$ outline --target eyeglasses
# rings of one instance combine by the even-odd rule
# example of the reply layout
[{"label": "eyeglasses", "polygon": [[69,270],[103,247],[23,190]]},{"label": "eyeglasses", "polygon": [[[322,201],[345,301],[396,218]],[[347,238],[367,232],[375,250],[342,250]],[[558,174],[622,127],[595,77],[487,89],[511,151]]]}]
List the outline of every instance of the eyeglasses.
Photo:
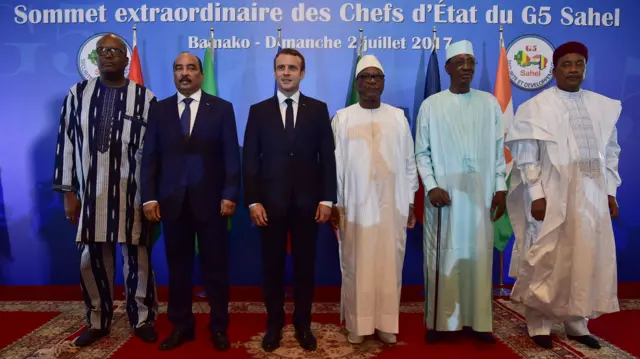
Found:
[{"label": "eyeglasses", "polygon": [[384,80],[385,76],[384,74],[360,74],[362,75],[358,75],[358,78],[363,80],[366,81],[373,79],[376,81],[380,80]]},{"label": "eyeglasses", "polygon": [[459,59],[452,61],[452,65],[456,67],[461,67],[465,65],[474,66],[475,66],[479,63],[478,62],[475,58],[468,57],[470,58]]},{"label": "eyeglasses", "polygon": [[112,56],[118,56],[126,54],[125,50],[119,49],[121,48],[103,47],[97,47],[97,51],[98,55],[102,56],[106,56],[108,54],[106,53],[111,53]]}]

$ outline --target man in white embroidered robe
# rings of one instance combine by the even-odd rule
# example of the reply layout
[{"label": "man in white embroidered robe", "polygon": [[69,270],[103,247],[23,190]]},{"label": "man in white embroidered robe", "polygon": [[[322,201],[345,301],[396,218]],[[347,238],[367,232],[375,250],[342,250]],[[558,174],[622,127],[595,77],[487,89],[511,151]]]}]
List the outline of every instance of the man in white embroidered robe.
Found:
[{"label": "man in white embroidered robe", "polygon": [[[426,341],[432,343],[438,340],[440,331],[455,331],[470,328],[474,337],[481,342],[496,343],[492,333],[492,295],[493,223],[503,215],[506,205],[505,161],[503,145],[502,112],[498,101],[492,94],[470,88],[476,63],[471,42],[464,40],[450,45],[446,51],[447,60],[445,68],[451,79],[450,88],[429,97],[420,106],[416,129],[416,159],[419,172],[424,184],[428,199],[425,203],[424,236],[424,261],[426,297],[425,322],[427,328]],[[442,213],[439,257],[439,268],[436,309],[436,259],[438,211]]]},{"label": "man in white embroidered robe", "polygon": [[525,304],[528,331],[535,343],[544,348],[552,348],[551,331],[552,319],[563,320],[568,338],[594,348],[600,348],[599,342],[588,333],[587,318],[596,318],[602,314],[618,311],[616,255],[611,218],[617,216],[616,190],[621,181],[618,171],[618,160],[620,149],[617,143],[616,123],[621,111],[621,102],[580,88],[585,75],[588,52],[584,44],[570,42],[557,48],[553,55],[554,73],[557,86],[546,90],[520,106],[507,137],[507,142],[515,161],[508,201],[508,210],[516,237],[509,276],[517,277],[511,298]]},{"label": "man in white embroidered robe", "polygon": [[334,221],[339,223],[342,278],[341,313],[349,333],[348,340],[355,344],[363,342],[364,336],[376,333],[384,343],[395,343],[398,330],[398,323],[403,264],[405,255],[406,229],[414,227],[413,201],[418,184],[412,137],[408,122],[402,110],[380,102],[380,97],[384,88],[384,75],[382,66],[374,56],[366,55],[358,63],[356,69],[356,81],[360,99],[358,103],[338,111],[331,123],[335,139],[338,191],[337,203],[333,210]]}]

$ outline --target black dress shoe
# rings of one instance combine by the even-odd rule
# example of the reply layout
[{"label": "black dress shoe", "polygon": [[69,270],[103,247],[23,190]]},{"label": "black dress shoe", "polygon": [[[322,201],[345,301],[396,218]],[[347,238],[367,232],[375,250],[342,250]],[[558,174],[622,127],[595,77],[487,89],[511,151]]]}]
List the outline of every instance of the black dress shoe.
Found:
[{"label": "black dress shoe", "polygon": [[534,342],[539,346],[546,349],[551,349],[552,347],[552,340],[551,335],[537,335],[531,337]]},{"label": "black dress shoe", "polygon": [[280,341],[282,337],[281,329],[276,330],[268,329],[263,339],[262,344],[262,348],[267,352],[271,352],[277,349],[280,345]]},{"label": "black dress shoe", "polygon": [[143,326],[135,328],[134,331],[135,335],[141,339],[143,341],[149,343],[154,343],[157,341],[158,337],[157,333],[154,328],[153,324],[149,323],[147,323],[143,325]]},{"label": "black dress shoe", "polygon": [[104,329],[88,329],[81,334],[74,342],[75,346],[80,347],[85,347],[90,345],[96,342],[100,339],[108,335],[110,330]]},{"label": "black dress shoe", "polygon": [[439,340],[440,336],[437,331],[432,330],[428,330],[425,335],[425,342],[429,344],[433,344],[437,342]]},{"label": "black dress shoe", "polygon": [[595,349],[599,349],[602,347],[599,343],[594,337],[590,335],[576,336],[567,335],[568,338],[572,340],[576,341],[589,347]]},{"label": "black dress shoe", "polygon": [[193,330],[187,331],[182,331],[174,330],[167,339],[162,342],[159,347],[159,350],[171,350],[176,348],[180,346],[186,342],[192,341],[196,338]]},{"label": "black dress shoe", "polygon": [[224,332],[216,332],[211,335],[211,340],[215,349],[219,351],[225,351],[229,349],[230,345],[229,340],[226,333]]},{"label": "black dress shoe", "polygon": [[478,332],[474,331],[473,334],[474,338],[479,341],[484,343],[495,344],[496,340],[493,335],[489,332]]},{"label": "black dress shoe", "polygon": [[317,342],[315,337],[310,329],[307,329],[302,331],[296,331],[295,337],[301,347],[306,350],[312,351],[316,350],[317,346]]}]

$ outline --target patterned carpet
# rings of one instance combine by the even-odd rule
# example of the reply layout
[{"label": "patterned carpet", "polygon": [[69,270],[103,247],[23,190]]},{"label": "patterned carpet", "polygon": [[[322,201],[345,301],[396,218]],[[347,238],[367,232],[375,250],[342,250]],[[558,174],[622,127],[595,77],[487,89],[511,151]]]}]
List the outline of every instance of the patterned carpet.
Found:
[{"label": "patterned carpet", "polygon": [[[499,345],[481,347],[477,344],[468,342],[427,345],[422,340],[424,330],[422,326],[423,303],[404,303],[401,308],[401,327],[397,345],[393,346],[384,345],[373,337],[361,345],[352,345],[347,342],[345,329],[339,326],[339,304],[315,304],[313,330],[318,340],[318,350],[314,353],[305,353],[298,346],[293,336],[293,329],[291,325],[286,326],[282,346],[274,353],[265,353],[260,347],[262,331],[264,326],[265,310],[261,303],[239,302],[230,304],[231,320],[230,336],[233,348],[220,356],[231,358],[277,359],[284,358],[345,358],[360,359],[402,357],[438,357],[443,354],[451,358],[461,356],[477,358],[523,358],[538,359],[561,358],[614,358],[618,359],[633,358],[640,354],[640,344],[627,340],[626,347],[621,348],[600,337],[601,332],[615,338],[618,334],[638,329],[637,319],[633,329],[624,327],[633,323],[624,323],[632,317],[639,318],[640,300],[621,300],[622,312],[613,314],[616,324],[607,324],[608,330],[593,330],[600,318],[590,323],[593,334],[599,337],[603,346],[601,350],[593,350],[566,339],[562,325],[554,326],[554,348],[546,351],[535,346],[527,336],[522,307],[516,303],[503,299],[495,299],[494,315],[494,332]],[[81,302],[39,302],[0,302],[0,336],[4,338],[18,332],[18,322],[24,328],[24,320],[32,320],[33,327],[0,349],[0,359],[41,358],[130,358],[141,353],[157,358],[164,357],[183,357],[216,355],[206,337],[206,326],[208,307],[207,303],[193,303],[198,323],[197,334],[199,339],[182,347],[193,347],[168,353],[156,350],[156,345],[150,346],[133,337],[121,302],[117,302],[111,335],[89,348],[77,348],[71,343],[85,327],[85,312]],[[165,315],[161,315],[157,324],[161,339],[165,337],[171,330]],[[166,302],[160,305],[160,313],[166,313]],[[288,303],[286,312],[291,313],[293,307]]]}]

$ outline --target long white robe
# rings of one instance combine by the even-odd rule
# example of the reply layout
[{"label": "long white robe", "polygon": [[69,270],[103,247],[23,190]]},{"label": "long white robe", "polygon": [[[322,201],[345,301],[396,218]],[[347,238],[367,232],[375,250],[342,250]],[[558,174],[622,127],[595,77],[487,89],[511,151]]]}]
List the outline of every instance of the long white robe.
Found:
[{"label": "long white robe", "polygon": [[[468,94],[455,94],[447,90],[431,96],[422,103],[417,120],[416,141],[416,157],[419,172],[425,186],[425,195],[436,186],[448,191],[451,201],[450,205],[442,208],[438,294],[436,331],[456,331],[467,325],[477,332],[488,332],[492,330],[492,291],[493,225],[490,214],[491,202],[496,191],[506,191],[505,177],[504,140],[501,108],[494,96],[489,93],[472,89]],[[426,297],[425,323],[429,329],[434,329],[434,316],[437,228],[437,210],[425,197],[424,238],[424,262]]]},{"label": "long white robe", "polygon": [[418,183],[413,148],[413,140],[407,120],[402,110],[382,103],[380,107],[372,110],[363,108],[358,104],[339,110],[332,121],[332,127],[335,138],[338,191],[337,207],[341,209],[343,220],[339,226],[342,279],[341,302],[341,319],[345,320],[347,330],[356,335],[371,335],[376,329],[388,333],[398,333],[398,324],[402,271],[405,253],[406,233],[409,208],[413,202]]},{"label": "long white robe", "polygon": [[[549,318],[565,319],[574,317],[595,318],[602,314],[618,311],[616,255],[612,226],[608,205],[608,195],[614,196],[621,181],[617,169],[620,149],[617,143],[616,123],[621,111],[621,102],[582,89],[582,107],[586,108],[587,126],[593,126],[593,140],[588,140],[588,147],[595,148],[595,155],[585,148],[585,129],[572,124],[570,110],[563,102],[556,88],[550,88],[521,105],[516,114],[516,118],[508,133],[506,142],[516,161],[512,174],[508,199],[508,211],[516,239],[510,267],[510,276],[517,279],[510,297]],[[532,199],[546,198],[545,221],[537,222],[530,214]],[[538,158],[527,162],[525,153],[532,144],[537,147]]]}]

